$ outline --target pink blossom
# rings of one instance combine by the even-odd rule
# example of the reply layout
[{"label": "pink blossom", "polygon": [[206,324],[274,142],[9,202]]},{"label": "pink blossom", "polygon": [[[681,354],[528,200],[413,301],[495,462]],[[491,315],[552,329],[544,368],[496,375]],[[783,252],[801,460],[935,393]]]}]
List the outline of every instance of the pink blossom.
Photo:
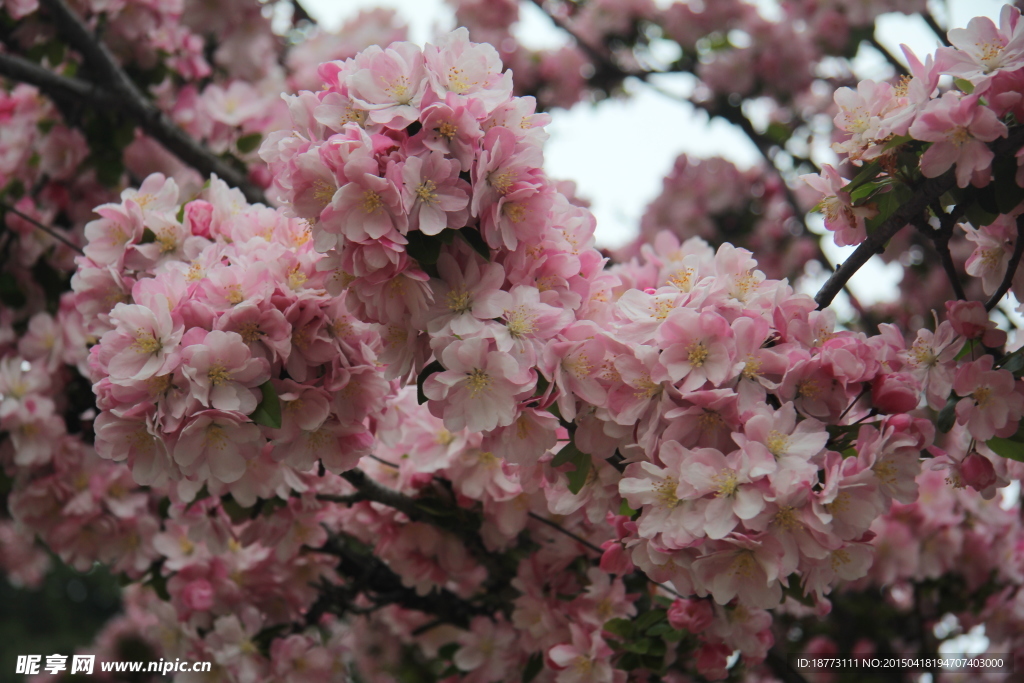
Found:
[{"label": "pink blossom", "polygon": [[752,538],[738,536],[717,542],[711,547],[712,551],[693,562],[693,573],[699,595],[711,595],[717,604],[724,605],[738,597],[743,604],[755,607],[770,608],[777,606],[782,599],[782,586],[780,582],[786,578],[779,576],[779,563],[782,553],[781,545],[770,536]]},{"label": "pink blossom", "polygon": [[1008,130],[991,109],[979,104],[977,94],[961,98],[955,92],[947,92],[940,98],[932,101],[917,118],[908,132],[916,139],[934,143],[922,154],[920,166],[924,176],[931,178],[941,175],[955,164],[958,187],[963,188],[972,183],[981,187],[988,183],[989,177],[985,173],[995,156],[986,144],[1006,135]]},{"label": "pink blossom", "polygon": [[194,396],[205,406],[226,411],[237,411],[247,415],[254,411],[259,401],[259,395],[254,389],[269,379],[269,365],[266,360],[252,357],[251,352],[240,335],[233,332],[222,332],[218,330],[207,334],[201,342],[188,347],[182,353],[183,372],[192,384]]},{"label": "pink blossom", "polygon": [[1016,425],[1024,411],[1024,397],[1017,390],[1018,382],[1008,370],[993,369],[993,356],[983,355],[979,360],[963,364],[957,371],[952,389],[962,398],[956,404],[957,422],[966,426],[972,436],[984,442],[996,436],[1010,436],[1016,429]]},{"label": "pink blossom", "polygon": [[346,81],[352,101],[368,112],[371,121],[396,129],[404,128],[418,118],[420,105],[427,88],[427,80],[422,53],[417,45],[406,42],[396,42],[384,49],[374,45],[368,47],[357,57],[358,67],[351,72]]},{"label": "pink blossom", "polygon": [[517,399],[530,391],[534,380],[509,354],[495,350],[487,339],[476,338],[463,341],[454,341],[445,347],[441,354],[441,361],[446,370],[432,375],[424,382],[424,392],[434,403],[430,404],[432,414],[443,418],[447,428],[454,431],[466,428],[475,432],[489,431],[510,424],[515,420]]},{"label": "pink blossom", "polygon": [[873,205],[853,206],[849,193],[842,189],[847,183],[831,165],[823,164],[821,175],[808,174],[799,177],[805,182],[824,196],[817,208],[825,214],[825,227],[835,233],[834,240],[840,246],[857,245],[867,237],[865,221],[877,215],[877,210]]},{"label": "pink blossom", "polygon": [[117,304],[110,314],[110,321],[116,328],[106,333],[100,341],[100,357],[105,364],[112,381],[143,380],[166,373],[177,361],[176,347],[184,331],[182,320],[171,312],[166,304],[150,308],[134,304]]},{"label": "pink blossom", "polygon": [[173,459],[185,472],[201,481],[209,478],[229,483],[239,479],[245,471],[246,460],[254,456],[251,444],[259,440],[261,435],[258,426],[248,421],[238,413],[218,410],[205,410],[195,414],[182,430],[173,449]]},{"label": "pink blossom", "polygon": [[710,312],[699,312],[685,307],[674,311],[668,316],[656,332],[655,339],[663,350],[660,362],[665,366],[668,377],[678,384],[680,390],[684,392],[699,389],[707,380],[717,387],[732,375],[734,352],[733,333],[727,321],[718,314]]},{"label": "pink blossom", "polygon": [[996,73],[1003,71],[1014,71],[1024,66],[1024,25],[1020,25],[1020,10],[1009,4],[1002,8],[998,29],[989,17],[976,17],[970,20],[966,29],[956,28],[950,30],[947,35],[953,47],[938,49],[937,58],[944,72],[968,80],[977,85],[982,85]]},{"label": "pink blossom", "polygon": [[406,211],[409,215],[409,229],[417,229],[427,235],[436,235],[446,228],[458,229],[464,226],[468,215],[467,209],[470,188],[467,183],[459,178],[459,165],[457,161],[447,159],[439,152],[431,152],[424,156],[409,156],[401,167],[402,193]]}]

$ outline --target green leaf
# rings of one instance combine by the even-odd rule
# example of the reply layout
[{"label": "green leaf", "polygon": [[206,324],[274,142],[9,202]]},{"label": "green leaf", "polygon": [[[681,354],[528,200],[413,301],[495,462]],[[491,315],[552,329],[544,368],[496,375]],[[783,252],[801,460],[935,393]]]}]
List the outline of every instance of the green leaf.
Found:
[{"label": "green leaf", "polygon": [[865,222],[868,234],[873,232],[895,213],[909,198],[912,193],[905,185],[898,183],[888,185],[889,190],[877,193],[874,197],[878,214]]},{"label": "green leaf", "polygon": [[943,433],[947,433],[952,429],[956,419],[955,408],[960,398],[954,394],[948,399],[947,404],[943,407],[939,413],[936,423],[937,428]]},{"label": "green leaf", "polygon": [[581,453],[581,459],[574,461],[576,469],[567,473],[569,484],[568,488],[574,495],[579,493],[585,485],[592,466],[591,456],[588,454]]},{"label": "green leaf", "polygon": [[550,464],[553,467],[558,467],[570,462],[574,462],[581,453],[581,452],[571,440],[569,443],[564,446],[552,460]]},{"label": "green leaf", "polygon": [[156,235],[149,227],[144,228],[142,237],[140,241],[141,244],[147,244],[152,243],[156,241]]},{"label": "green leaf", "polygon": [[912,136],[908,135],[904,135],[902,136],[895,136],[886,143],[883,149],[888,150],[895,148],[913,140]]},{"label": "green leaf", "polygon": [[522,675],[522,683],[530,683],[539,674],[543,667],[543,658],[541,653],[533,653],[528,660]]},{"label": "green leaf", "polygon": [[1021,354],[1024,349],[1018,349],[997,362],[996,367],[1007,370],[1019,378],[1021,370],[1024,370],[1024,355]]},{"label": "green leaf", "polygon": [[647,654],[650,650],[652,640],[644,638],[637,641],[624,644],[623,648],[628,652],[639,654]]},{"label": "green leaf", "polygon": [[630,517],[632,517],[636,515],[638,511],[631,508],[626,500],[622,500],[620,504],[619,515]]},{"label": "green leaf", "polygon": [[972,354],[973,351],[977,343],[977,340],[972,339],[967,341],[958,354],[956,355],[955,360],[960,360]]},{"label": "green leaf", "polygon": [[449,643],[438,649],[438,659],[450,660],[461,646],[457,643]]},{"label": "green leaf", "polygon": [[882,189],[881,180],[880,183],[876,183],[872,182],[866,183],[850,193],[850,201],[855,204],[867,198]]},{"label": "green leaf", "polygon": [[154,571],[150,580],[145,584],[151,586],[163,602],[164,601],[169,602],[171,598],[167,586],[167,579],[158,571]]},{"label": "green leaf", "polygon": [[674,630],[670,623],[663,622],[649,628],[646,632],[647,635],[653,637],[661,637]]},{"label": "green leaf", "polygon": [[262,394],[262,399],[254,411],[249,417],[254,423],[276,429],[281,428],[282,422],[281,406],[276,390],[269,379],[259,387]]},{"label": "green leaf", "polygon": [[457,231],[458,235],[462,238],[486,261],[490,261],[491,256],[489,247],[480,234],[478,230],[466,227]]},{"label": "green leaf", "polygon": [[986,445],[994,452],[1003,457],[1017,461],[1024,462],[1024,442],[1006,438],[994,437],[986,442]]},{"label": "green leaf", "polygon": [[406,247],[406,251],[410,257],[414,259],[422,266],[427,266],[436,264],[439,257],[443,241],[437,236],[430,236],[418,231],[410,231],[406,236],[408,243]]},{"label": "green leaf", "polygon": [[878,161],[873,161],[861,167],[862,169],[849,183],[842,188],[842,191],[851,193],[859,187],[864,184],[874,180],[881,170],[881,167]]},{"label": "green leaf", "polygon": [[627,640],[632,638],[635,630],[634,624],[631,620],[623,618],[617,618],[608,621],[603,625],[603,630],[608,632],[614,635]]},{"label": "green leaf", "polygon": [[437,372],[442,372],[446,370],[439,361],[436,360],[426,366],[417,377],[417,398],[418,404],[422,405],[428,400],[423,390],[423,385],[426,379],[431,375]]},{"label": "green leaf", "polygon": [[974,92],[975,86],[969,81],[965,79],[961,78],[954,78],[954,83],[960,90],[969,95]]},{"label": "green leaf", "polygon": [[792,134],[788,126],[782,123],[776,121],[769,124],[765,132],[765,135],[776,144],[783,145],[788,141]]},{"label": "green leaf", "polygon": [[965,217],[974,227],[983,227],[989,225],[995,221],[999,214],[983,207],[978,201],[970,203],[965,211]]},{"label": "green leaf", "polygon": [[251,519],[251,510],[242,506],[229,494],[221,498],[221,507],[227,514],[234,524],[241,524]]},{"label": "green leaf", "polygon": [[255,150],[259,145],[262,140],[262,133],[256,132],[241,136],[236,142],[236,147],[240,153],[247,154]]},{"label": "green leaf", "polygon": [[647,612],[640,616],[636,621],[636,628],[640,631],[645,631],[652,626],[661,623],[667,619],[667,611],[660,609],[655,609]]},{"label": "green leaf", "polygon": [[186,206],[186,204],[182,204],[178,211],[176,216],[176,220],[180,223],[184,221]]}]

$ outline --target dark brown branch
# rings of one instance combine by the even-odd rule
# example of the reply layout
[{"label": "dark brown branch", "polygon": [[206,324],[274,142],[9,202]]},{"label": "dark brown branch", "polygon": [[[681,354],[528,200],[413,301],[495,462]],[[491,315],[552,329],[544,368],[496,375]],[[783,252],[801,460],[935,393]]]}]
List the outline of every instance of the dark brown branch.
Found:
[{"label": "dark brown branch", "polygon": [[45,68],[36,63],[16,55],[0,53],[0,75],[16,81],[34,85],[51,97],[83,101],[95,107],[104,107],[115,106],[115,98],[108,92],[86,81],[67,77]]},{"label": "dark brown branch", "polygon": [[555,26],[564,31],[573,38],[577,45],[601,71],[616,73],[622,79],[630,76],[642,79],[646,79],[650,72],[633,72],[622,69],[607,52],[589,44],[566,22],[556,16],[545,7],[544,0],[532,0],[533,4],[543,11]]},{"label": "dark brown branch", "polygon": [[436,617],[446,623],[467,627],[471,616],[493,614],[495,609],[471,603],[444,589],[436,589],[425,595],[420,595],[413,589],[403,585],[401,578],[382,561],[374,556],[358,552],[342,537],[333,534],[321,549],[315,550],[337,557],[339,573],[350,579],[350,586],[331,591],[322,589],[320,598],[310,611],[317,614],[330,613],[339,615],[351,611],[350,601],[359,593],[363,593],[377,605],[398,604],[407,609],[417,610]]},{"label": "dark brown branch", "polygon": [[9,212],[22,219],[30,223],[38,229],[64,244],[68,247],[80,254],[84,254],[82,248],[54,229],[40,222],[28,215],[5,203],[0,203],[0,212]]},{"label": "dark brown branch", "polygon": [[529,517],[546,525],[556,530],[565,535],[589,549],[599,554],[603,554],[603,550],[599,547],[593,544],[574,533],[568,530],[554,522],[530,511]]},{"label": "dark brown branch", "polygon": [[883,56],[886,60],[895,70],[898,75],[907,74],[907,66],[903,65],[887,48],[878,41],[876,37],[872,34],[868,40],[871,46]]},{"label": "dark brown branch", "polygon": [[303,21],[313,24],[317,23],[316,19],[312,17],[299,0],[291,0],[291,4],[293,9],[292,18],[292,22],[293,26]]},{"label": "dark brown branch", "polygon": [[991,311],[1008,291],[1012,283],[1014,275],[1021,260],[1022,253],[1024,253],[1024,214],[1017,216],[1017,237],[1015,241],[1014,250],[1001,283],[999,287],[989,300],[985,304],[986,311]]},{"label": "dark brown branch", "polygon": [[949,248],[949,243],[956,222],[963,213],[963,206],[955,206],[948,214],[937,203],[933,203],[931,207],[940,224],[938,229],[933,228],[924,215],[919,216],[914,222],[920,233],[930,240],[939,257],[944,270],[953,290],[955,297],[959,300],[967,300]]},{"label": "dark brown branch", "polygon": [[947,33],[940,27],[932,14],[927,10],[920,13],[920,15],[928,26],[942,42],[946,47],[950,47],[951,45],[947,37]]},{"label": "dark brown branch", "polygon": [[[955,172],[952,168],[945,173],[935,178],[925,179],[916,189],[911,198],[877,228],[832,275],[819,291],[815,297],[819,309],[826,308],[852,277],[874,254],[883,252],[886,243],[899,231],[919,218],[925,210],[956,184]],[[1024,125],[1013,130],[1008,138],[998,140],[990,145],[997,158],[1015,153],[1024,143]]]},{"label": "dark brown branch", "polygon": [[[97,39],[81,20],[62,0],[41,0],[41,4],[48,12],[58,32],[83,58],[97,84],[103,83],[103,87],[94,86],[94,90],[101,91],[105,106],[113,106],[129,114],[143,130],[181,160],[206,176],[215,174],[229,184],[239,188],[250,203],[268,203],[261,189],[250,183],[243,173],[216,156],[177,126],[143,94],[119,65],[103,43]],[[59,85],[51,79],[47,87],[37,83],[49,95],[52,91],[48,88]],[[85,100],[94,106],[98,105],[96,97]],[[71,94],[65,89],[60,94]]]},{"label": "dark brown branch", "polygon": [[342,477],[357,489],[357,493],[345,502],[353,502],[356,498],[382,504],[395,509],[406,515],[410,520],[423,522],[455,535],[487,570],[492,582],[491,588],[497,590],[507,585],[514,574],[514,569],[502,565],[499,558],[487,550],[477,530],[475,520],[467,517],[460,508],[454,507],[451,515],[438,515],[429,511],[415,499],[378,483],[361,470],[357,468],[341,473]]}]

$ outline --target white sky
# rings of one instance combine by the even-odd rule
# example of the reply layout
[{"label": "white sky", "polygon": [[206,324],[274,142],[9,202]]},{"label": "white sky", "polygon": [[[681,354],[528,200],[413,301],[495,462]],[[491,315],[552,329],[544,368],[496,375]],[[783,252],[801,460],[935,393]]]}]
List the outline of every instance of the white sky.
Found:
[{"label": "white sky", "polygon": [[[633,97],[623,100],[608,100],[594,105],[582,103],[567,111],[555,111],[548,129],[552,135],[545,147],[546,170],[552,178],[575,180],[580,195],[591,200],[597,223],[597,241],[604,246],[617,246],[630,240],[634,236],[645,206],[661,192],[662,181],[678,155],[684,152],[700,157],[720,155],[745,168],[761,161],[757,150],[741,132],[719,119],[709,122],[706,114],[650,90],[642,83],[626,84]],[[410,39],[420,44],[454,27],[453,11],[441,0],[303,0],[304,7],[328,29],[336,28],[364,7],[394,7],[410,27]],[[879,20],[879,40],[891,53],[902,56],[898,45],[905,42],[922,58],[939,44],[921,18],[890,13]],[[887,269],[877,258],[854,277],[850,287],[865,303],[892,297],[901,269],[896,263]],[[535,48],[557,46],[567,39],[532,3],[522,3],[517,35],[525,45]],[[949,0],[950,17],[943,2],[933,2],[933,12],[941,25],[965,26],[971,17],[981,15],[997,18],[1002,0]],[[861,77],[885,78],[892,72],[879,54],[863,50],[855,66]],[[833,263],[840,263],[853,248],[840,248],[825,239],[825,251]],[[773,0],[756,0],[766,15],[771,15],[775,6]]]}]

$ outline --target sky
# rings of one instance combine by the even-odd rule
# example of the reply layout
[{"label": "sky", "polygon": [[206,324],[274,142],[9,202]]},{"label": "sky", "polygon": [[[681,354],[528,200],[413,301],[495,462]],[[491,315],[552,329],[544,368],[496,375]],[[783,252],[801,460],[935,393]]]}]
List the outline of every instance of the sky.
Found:
[{"label": "sky", "polygon": [[[721,156],[744,168],[762,161],[754,145],[735,127],[658,93],[638,81],[625,85],[631,98],[608,100],[596,104],[580,103],[571,109],[552,112],[551,136],[545,146],[545,169],[551,178],[576,181],[578,194],[590,200],[597,220],[597,241],[600,246],[617,246],[632,240],[646,205],[660,193],[663,180],[678,155],[684,152],[698,157]],[[410,26],[410,40],[421,44],[454,27],[454,13],[443,0],[303,0],[303,6],[327,28],[336,28],[363,8],[394,7]],[[893,54],[902,55],[898,45],[906,42],[920,57],[933,51],[940,43],[920,17],[890,14],[879,19],[878,40]],[[876,258],[851,279],[850,287],[865,304],[895,296],[901,268],[897,263],[887,267]],[[523,44],[534,49],[562,45],[568,38],[532,3],[523,3],[516,35]],[[974,16],[982,15],[996,18],[1003,3],[999,0],[948,0],[933,3],[933,15],[943,25],[962,28]],[[860,77],[885,79],[893,73],[879,53],[863,49],[854,66]],[[826,254],[833,264],[842,262],[853,247],[837,248],[831,240],[823,240]],[[756,0],[766,17],[778,11],[774,0]],[[665,77],[659,85],[668,89],[684,85],[678,80],[684,77]],[[812,215],[809,223],[820,226],[820,220]],[[812,294],[816,283],[806,283]]]}]

